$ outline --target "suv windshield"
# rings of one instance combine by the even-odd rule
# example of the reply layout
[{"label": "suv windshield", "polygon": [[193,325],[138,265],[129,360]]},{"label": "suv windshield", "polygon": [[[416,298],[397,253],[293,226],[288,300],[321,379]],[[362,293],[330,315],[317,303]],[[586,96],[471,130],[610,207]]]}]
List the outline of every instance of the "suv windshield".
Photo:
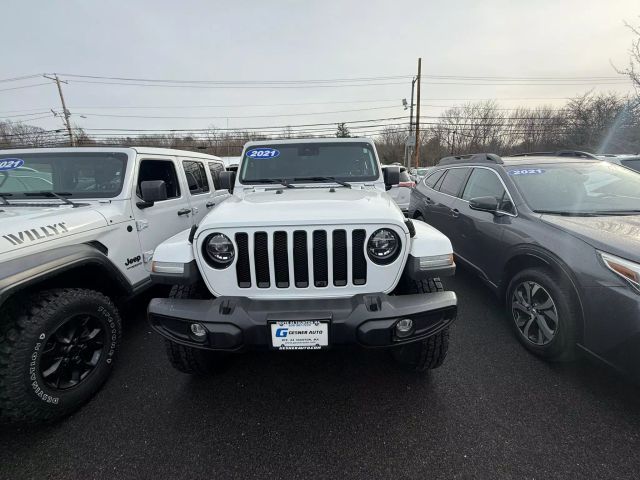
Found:
[{"label": "suv windshield", "polygon": [[535,211],[543,213],[578,214],[619,214],[640,212],[640,174],[608,162],[589,162],[581,163],[580,162],[519,166],[507,166],[507,172],[518,188],[529,206]]},{"label": "suv windshield", "polygon": [[333,178],[337,180],[353,182],[364,181],[376,181],[379,177],[377,160],[371,144],[365,142],[333,143],[304,143],[271,144],[260,146],[252,146],[247,149],[242,164],[240,178],[240,183],[260,183],[271,180],[298,180],[321,181],[326,178]]},{"label": "suv windshield", "polygon": [[621,160],[621,164],[626,167],[634,170],[640,172],[640,158],[636,158],[632,159],[629,159]]},{"label": "suv windshield", "polygon": [[122,189],[127,158],[126,153],[74,152],[72,153],[42,153],[8,154],[0,155],[0,194],[10,195],[17,198],[23,197],[34,198],[38,192],[44,192],[42,196],[52,196],[45,193],[51,192],[75,198],[108,198],[117,196]]}]

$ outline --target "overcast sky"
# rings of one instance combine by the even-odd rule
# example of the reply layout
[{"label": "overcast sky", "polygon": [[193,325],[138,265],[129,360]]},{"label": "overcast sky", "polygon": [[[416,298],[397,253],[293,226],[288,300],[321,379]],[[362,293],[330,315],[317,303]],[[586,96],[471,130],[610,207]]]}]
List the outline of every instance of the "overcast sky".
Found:
[{"label": "overcast sky", "polygon": [[[5,1],[2,17],[4,46],[0,68],[0,79],[40,73],[59,73],[70,82],[62,87],[75,124],[87,128],[165,128],[246,127],[379,119],[405,115],[400,100],[410,97],[410,78],[365,82],[361,86],[313,88],[181,88],[78,83],[64,74],[179,80],[305,80],[414,75],[417,57],[423,57],[423,75],[495,76],[508,77],[616,77],[610,62],[625,66],[632,37],[622,22],[640,23],[639,0],[562,0],[332,1],[163,1],[81,1]],[[519,105],[561,104],[564,98],[590,90],[628,92],[631,86],[604,80],[578,85],[464,85],[432,84],[458,81],[423,79],[422,103],[437,106],[465,103],[463,99],[497,98],[504,107]],[[33,119],[43,115],[37,113],[61,106],[54,84],[11,90],[5,89],[43,83],[37,79],[0,83],[0,118],[33,113]],[[178,119],[103,117],[96,115],[133,115],[218,118]],[[42,118],[29,123],[48,128],[60,127],[60,119]],[[422,114],[437,115],[442,107],[429,107]],[[167,108],[116,109],[123,106]],[[334,113],[322,113],[358,109],[369,110]],[[284,103],[305,105],[267,106]],[[198,106],[208,108],[168,108]]]}]

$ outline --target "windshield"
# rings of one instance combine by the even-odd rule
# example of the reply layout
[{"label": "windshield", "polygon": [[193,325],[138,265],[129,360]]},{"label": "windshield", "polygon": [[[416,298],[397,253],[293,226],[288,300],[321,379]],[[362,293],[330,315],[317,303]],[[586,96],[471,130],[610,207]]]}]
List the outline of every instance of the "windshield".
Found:
[{"label": "windshield", "polygon": [[553,213],[584,214],[631,213],[640,211],[640,174],[608,162],[591,162],[587,163],[565,163],[508,167],[507,171],[528,204],[535,211]]},{"label": "windshield", "polygon": [[374,181],[379,178],[378,163],[371,144],[365,142],[333,143],[302,143],[294,143],[280,144],[276,143],[258,147],[250,147],[246,150],[241,169],[240,183],[260,183],[266,180],[278,180],[311,179],[308,181],[320,181],[328,177],[343,181],[355,182],[362,181]]},{"label": "windshield", "polygon": [[127,158],[126,153],[74,153],[43,153],[9,154],[0,155],[0,194],[10,195],[17,198],[26,197],[33,198],[37,192],[52,192],[76,198],[108,198],[117,196],[122,189]]},{"label": "windshield", "polygon": [[626,167],[636,171],[640,173],[640,158],[633,158],[635,159],[621,160],[621,164]]}]

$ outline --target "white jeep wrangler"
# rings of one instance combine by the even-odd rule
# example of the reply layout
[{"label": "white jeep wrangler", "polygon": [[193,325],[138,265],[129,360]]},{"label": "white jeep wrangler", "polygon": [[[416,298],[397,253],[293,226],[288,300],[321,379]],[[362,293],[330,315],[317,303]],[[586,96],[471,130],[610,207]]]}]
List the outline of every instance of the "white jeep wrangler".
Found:
[{"label": "white jeep wrangler", "polygon": [[146,148],[49,148],[0,151],[0,419],[12,421],[36,421],[56,418],[73,410],[89,399],[108,377],[118,350],[121,329],[117,303],[150,286],[150,263],[155,247],[162,241],[200,221],[215,204],[230,196],[226,190],[215,190],[224,164],[217,157],[177,150]]},{"label": "white jeep wrangler", "polygon": [[399,182],[399,168],[389,167],[383,173],[372,140],[352,138],[348,139],[307,139],[247,143],[237,172],[222,173],[221,184],[231,190],[233,196],[215,207],[200,224],[169,239],[156,249],[152,270],[153,281],[174,285],[169,299],[155,298],[150,303],[148,314],[152,327],[165,337],[169,361],[180,371],[194,374],[207,373],[215,367],[217,356],[250,348],[269,348],[279,350],[322,349],[345,343],[375,348],[389,348],[397,362],[419,372],[441,366],[448,349],[449,327],[456,317],[456,294],[444,290],[438,277],[455,273],[451,244],[446,236],[423,222],[408,220],[385,191]]}]

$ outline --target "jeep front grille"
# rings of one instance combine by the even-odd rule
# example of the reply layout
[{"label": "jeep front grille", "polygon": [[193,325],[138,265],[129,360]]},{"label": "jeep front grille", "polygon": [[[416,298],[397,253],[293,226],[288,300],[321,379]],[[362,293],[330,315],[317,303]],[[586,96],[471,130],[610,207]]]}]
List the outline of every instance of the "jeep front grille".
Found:
[{"label": "jeep front grille", "polygon": [[[293,287],[300,289],[308,288],[311,281],[316,288],[328,287],[330,280],[335,287],[347,286],[351,280],[351,285],[365,285],[367,280],[367,263],[365,252],[366,231],[362,229],[347,230],[343,229],[330,230],[320,229],[314,230],[276,231],[272,233],[257,231],[252,234],[236,233],[235,238],[238,249],[236,267],[237,284],[241,288],[251,288],[252,270],[255,277],[256,286],[260,289],[271,288],[271,272],[277,289],[291,288],[290,269],[292,265]],[[349,278],[349,260],[351,264],[351,278]],[[348,248],[352,249],[352,254],[348,255]]]}]

